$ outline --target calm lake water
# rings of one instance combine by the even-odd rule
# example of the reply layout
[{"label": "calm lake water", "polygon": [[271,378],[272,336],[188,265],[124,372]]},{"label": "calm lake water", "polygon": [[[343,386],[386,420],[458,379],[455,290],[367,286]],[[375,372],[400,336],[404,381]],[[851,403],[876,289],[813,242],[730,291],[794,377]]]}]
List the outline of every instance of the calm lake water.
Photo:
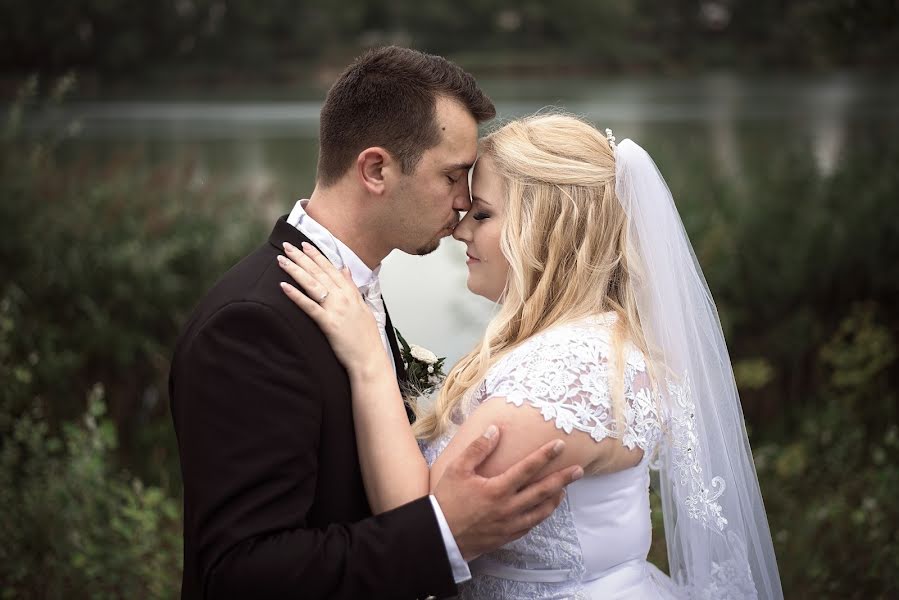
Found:
[{"label": "calm lake water", "polygon": [[[585,116],[602,128],[611,127],[620,141],[628,136],[643,145],[654,157],[679,202],[702,187],[705,174],[740,185],[749,178],[763,189],[766,172],[797,155],[813,163],[819,178],[826,178],[837,169],[858,136],[882,136],[893,140],[899,131],[899,81],[844,75],[817,78],[745,79],[721,75],[683,80],[635,79],[540,81],[481,81],[497,105],[500,120],[528,114],[552,105]],[[318,113],[324,90],[276,90],[233,99],[220,99],[209,93],[191,98],[76,103],[31,121],[32,128],[77,120],[80,134],[64,146],[65,157],[103,161],[125,153],[146,166],[194,163],[197,186],[209,183],[244,190],[248,198],[268,197],[260,209],[268,220],[287,212],[295,201],[312,190],[317,147]],[[395,323],[409,341],[426,346],[452,363],[476,343],[495,306],[467,292],[464,246],[448,238],[435,253],[425,258],[396,254],[386,259],[382,272],[384,294]]]}]

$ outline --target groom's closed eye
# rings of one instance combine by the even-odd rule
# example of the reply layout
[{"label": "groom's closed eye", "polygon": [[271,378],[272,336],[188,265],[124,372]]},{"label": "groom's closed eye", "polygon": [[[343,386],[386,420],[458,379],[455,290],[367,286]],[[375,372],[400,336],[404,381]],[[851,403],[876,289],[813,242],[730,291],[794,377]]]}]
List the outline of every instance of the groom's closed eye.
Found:
[{"label": "groom's closed eye", "polygon": [[442,170],[452,186],[458,183],[460,179],[467,177],[471,165],[466,163],[459,163],[448,166]]}]

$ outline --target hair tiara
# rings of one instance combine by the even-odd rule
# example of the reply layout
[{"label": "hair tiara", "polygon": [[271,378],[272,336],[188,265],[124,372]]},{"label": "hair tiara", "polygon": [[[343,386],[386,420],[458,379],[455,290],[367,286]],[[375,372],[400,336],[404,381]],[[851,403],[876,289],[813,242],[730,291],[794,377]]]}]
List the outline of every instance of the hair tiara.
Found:
[{"label": "hair tiara", "polygon": [[610,128],[605,128],[605,134],[607,139],[610,147],[614,153],[617,147],[616,142],[616,138]]}]

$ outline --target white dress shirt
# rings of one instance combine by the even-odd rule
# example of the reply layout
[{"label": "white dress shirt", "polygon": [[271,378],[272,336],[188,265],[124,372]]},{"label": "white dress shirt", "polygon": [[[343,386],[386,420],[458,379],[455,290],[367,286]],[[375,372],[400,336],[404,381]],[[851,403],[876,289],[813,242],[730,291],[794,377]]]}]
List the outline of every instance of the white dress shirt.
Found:
[{"label": "white dress shirt", "polygon": [[[386,329],[386,312],[380,292],[380,283],[378,278],[380,264],[372,271],[352,250],[306,213],[305,207],[309,200],[304,199],[297,202],[287,219],[287,223],[295,227],[319,248],[324,256],[338,268],[348,267],[353,281],[362,293],[378,324],[382,342],[391,362],[395,366],[395,360],[389,344]],[[469,567],[463,559],[443,513],[436,498],[431,494],[430,499],[436,516],[452,570],[455,583],[460,583],[471,578]]]}]

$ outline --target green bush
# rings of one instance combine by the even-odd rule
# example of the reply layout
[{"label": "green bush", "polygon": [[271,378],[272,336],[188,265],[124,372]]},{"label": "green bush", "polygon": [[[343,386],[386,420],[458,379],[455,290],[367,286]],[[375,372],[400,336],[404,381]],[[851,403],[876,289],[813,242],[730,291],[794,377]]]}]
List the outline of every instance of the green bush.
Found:
[{"label": "green bush", "polygon": [[[759,165],[750,164],[738,183],[705,176],[710,182],[690,181],[687,189],[700,192],[688,209],[687,222],[695,224],[691,232],[720,311],[740,381],[744,404],[751,422],[766,424],[760,436],[789,434],[818,403],[821,388],[828,384],[818,359],[819,352],[854,304],[867,303],[879,310],[883,326],[891,332],[899,331],[899,263],[899,204],[894,200],[899,187],[899,151],[886,136],[859,135],[833,174],[822,175],[806,149],[787,145],[757,157]],[[874,411],[890,411],[890,406],[878,404]],[[744,152],[755,159],[750,142]]]},{"label": "green bush", "polygon": [[[0,294],[21,316],[7,342],[10,354],[28,371],[29,387],[46,399],[47,418],[57,422],[76,417],[83,410],[82,394],[98,381],[105,385],[110,413],[121,434],[122,454],[139,461],[144,437],[172,436],[168,421],[156,430],[147,424],[167,418],[165,381],[169,356],[180,325],[200,295],[218,277],[263,237],[258,205],[236,193],[217,189],[214,184],[199,184],[191,165],[149,169],[133,158],[119,157],[99,166],[79,161],[61,167],[55,160],[56,144],[65,136],[52,133],[35,141],[22,135],[18,126],[21,113],[34,105],[35,82],[30,83],[12,110],[3,145],[0,220],[8,233],[0,238],[0,262],[3,266]],[[12,390],[6,393],[7,410],[15,415],[30,404],[31,395]],[[65,78],[49,102],[63,95],[72,82]]]},{"label": "green bush", "polygon": [[877,319],[871,305],[860,305],[853,307],[819,354],[820,365],[829,376],[819,394],[817,408],[807,413],[796,436],[762,445],[756,451],[756,462],[775,541],[785,589],[797,597],[820,598],[889,598],[899,592],[899,472],[899,427],[895,419],[898,396],[890,381],[890,369],[896,369],[896,337]]},{"label": "green bush", "polygon": [[888,137],[858,126],[835,171],[822,175],[804,144],[781,143],[753,153],[752,135],[767,136],[770,132],[747,133],[741,138],[747,162],[738,181],[717,178],[713,173],[680,169],[684,189],[695,193],[681,209],[722,316],[748,422],[786,598],[889,598],[899,593],[899,479],[897,343],[899,328],[899,205],[894,201],[899,187],[899,150]]},{"label": "green bush", "polygon": [[[7,597],[98,597],[166,598],[176,596],[180,580],[180,481],[174,437],[168,412],[166,382],[170,354],[178,329],[195,302],[217,277],[263,238],[258,206],[236,194],[197,183],[190,165],[151,169],[126,156],[98,166],[79,160],[64,166],[56,162],[57,146],[73,128],[31,139],[21,133],[22,115],[36,106],[37,80],[31,80],[12,107],[0,150],[0,220],[6,231],[0,238],[0,440],[3,449],[0,458],[0,579]],[[56,87],[47,103],[58,102],[73,82],[66,77]]]},{"label": "green bush", "polygon": [[0,577],[4,582],[3,598],[56,598],[176,598],[180,587],[181,553],[180,503],[157,486],[146,486],[138,479],[119,469],[114,454],[117,438],[113,423],[106,417],[102,386],[98,385],[89,393],[88,410],[79,423],[65,423],[58,434],[52,434],[39,403],[14,422],[0,449],[0,532],[4,541],[0,548]]}]

